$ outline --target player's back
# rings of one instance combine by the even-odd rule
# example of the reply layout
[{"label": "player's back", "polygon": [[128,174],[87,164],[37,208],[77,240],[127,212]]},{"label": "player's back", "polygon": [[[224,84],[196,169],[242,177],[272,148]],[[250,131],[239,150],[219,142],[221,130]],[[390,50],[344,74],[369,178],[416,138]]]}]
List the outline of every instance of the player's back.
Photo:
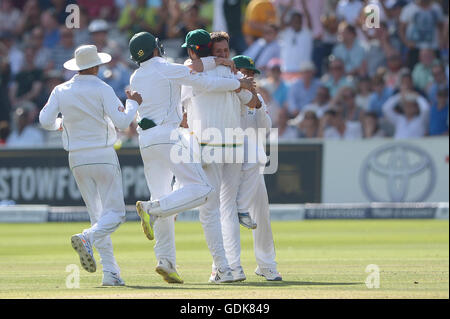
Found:
[{"label": "player's back", "polygon": [[181,85],[174,82],[173,79],[181,77],[189,72],[187,67],[167,62],[164,58],[156,57],[142,63],[139,69],[134,72],[130,80],[131,89],[140,93],[143,100],[138,110],[138,120],[145,118],[153,120],[156,124],[160,125],[164,123],[175,124],[179,124],[181,120],[181,106],[180,101]]},{"label": "player's back", "polygon": [[[62,136],[64,148],[69,151],[92,148],[110,146],[116,141],[116,133],[114,125],[109,117],[106,115],[103,98],[104,94],[115,94],[112,88],[96,76],[92,75],[80,75],[78,74],[68,81],[57,86],[51,94],[56,94],[59,106],[59,109],[63,116],[63,132]],[[121,107],[120,103],[117,107]]]},{"label": "player's back", "polygon": [[[188,125],[194,129],[194,133],[199,137],[201,136],[201,132],[195,132],[196,126],[194,122],[196,120],[201,120],[201,129],[204,130],[208,128],[215,128],[219,129],[223,137],[225,137],[225,128],[236,128],[240,127],[240,101],[236,93],[232,91],[224,92],[199,92],[194,89],[193,92],[192,102],[188,109]],[[223,66],[218,66],[210,71],[204,71],[205,75],[226,78],[235,78],[234,74],[231,72],[230,68]],[[202,139],[200,140],[203,142],[207,142]]]}]

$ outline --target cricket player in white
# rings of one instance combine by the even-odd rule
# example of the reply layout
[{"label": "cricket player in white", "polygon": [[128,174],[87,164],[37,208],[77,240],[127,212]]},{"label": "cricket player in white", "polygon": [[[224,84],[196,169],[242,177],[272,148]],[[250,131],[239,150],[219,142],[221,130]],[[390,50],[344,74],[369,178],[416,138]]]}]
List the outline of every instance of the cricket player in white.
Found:
[{"label": "cricket player in white", "polygon": [[[211,185],[202,169],[200,162],[195,163],[191,157],[185,162],[175,162],[171,155],[174,150],[182,150],[191,155],[190,144],[191,137],[179,127],[182,120],[180,97],[182,85],[191,86],[201,91],[233,91],[243,86],[249,87],[251,82],[192,74],[188,68],[182,65],[170,63],[161,57],[164,51],[157,38],[147,32],[142,32],[133,36],[130,42],[130,52],[133,60],[139,63],[139,68],[132,75],[130,81],[131,88],[142,93],[143,102],[138,111],[139,126],[138,130],[141,155],[144,163],[144,169],[147,182],[151,195],[151,201],[145,202],[137,202],[137,210],[142,222],[144,232],[150,240],[154,237],[157,241],[154,248],[158,263],[156,270],[168,283],[184,283],[176,270],[176,260],[174,226],[174,214],[193,208],[208,202],[218,190]],[[220,226],[210,227],[205,221],[210,220],[210,216],[204,212],[199,215],[204,227],[206,239],[213,256],[216,256],[217,236],[221,239]],[[181,187],[174,192],[171,187],[173,175]],[[224,267],[228,266],[224,257]]]},{"label": "cricket player in white", "polygon": [[[251,128],[255,131],[254,135],[250,134],[246,136],[244,149],[245,161],[242,166],[242,170],[234,176],[229,174],[228,179],[232,181],[238,178],[239,182],[235,189],[226,187],[221,193],[221,219],[226,255],[235,277],[245,278],[240,259],[240,233],[236,220],[239,219],[239,223],[247,228],[253,229],[255,255],[258,266],[254,273],[263,276],[270,281],[280,281],[283,277],[278,273],[275,258],[275,251],[270,221],[270,215],[268,197],[263,175],[260,171],[261,165],[265,165],[267,159],[262,142],[258,137],[258,129],[262,128],[268,133],[272,124],[262,97],[253,90],[252,93],[257,97],[258,103],[242,104],[241,121],[241,126],[244,130]],[[228,35],[224,32],[212,32],[212,55],[226,60],[229,56]],[[260,72],[255,68],[254,63],[249,57],[238,56],[233,58],[234,67],[249,78]],[[201,67],[204,71],[214,67],[214,57],[201,58],[201,63],[195,65],[195,68]],[[237,210],[237,214],[230,214],[229,212]],[[215,270],[213,265],[212,277],[214,276]]]},{"label": "cricket player in white", "polygon": [[[55,87],[51,94],[47,103],[40,113],[39,119],[42,126],[49,130],[61,130],[64,148],[69,154],[69,164],[89,214],[92,226],[81,233],[72,236],[71,241],[73,247],[79,255],[81,264],[87,272],[96,272],[96,266],[92,246],[96,247],[100,255],[103,268],[103,285],[108,286],[124,285],[119,268],[113,254],[113,248],[110,236],[125,220],[125,207],[123,193],[121,172],[117,156],[113,146],[116,140],[116,127],[120,129],[126,129],[134,118],[139,104],[143,101],[138,93],[126,91],[128,99],[125,108],[111,87],[97,77],[99,66],[110,61],[112,57],[105,53],[98,53],[95,45],[85,45],[76,49],[73,59],[68,61],[63,65],[67,70],[79,71],[72,79]],[[58,113],[62,113],[62,118],[58,118]]]},{"label": "cricket player in white", "polygon": [[[254,252],[258,266],[255,271],[257,275],[265,277],[268,281],[281,281],[282,277],[277,270],[277,264],[275,260],[275,250],[270,220],[270,214],[268,196],[264,178],[262,170],[266,163],[267,159],[261,137],[257,129],[262,129],[267,135],[270,131],[272,123],[267,111],[267,107],[261,95],[257,94],[260,103],[254,108],[247,107],[241,118],[241,125],[243,129],[253,129],[255,134],[249,134],[245,142],[245,161],[242,166],[242,170],[240,173],[240,182],[237,194],[236,203],[238,214],[249,212],[251,218],[257,225],[253,231],[254,243]],[[231,265],[240,264],[240,231],[231,225],[223,224],[223,231],[224,235],[230,233],[228,238],[235,243],[228,245],[234,249],[227,251],[227,257]],[[255,68],[254,62],[250,57],[240,55],[233,58],[236,68],[248,77],[252,77],[257,73],[261,72]]]},{"label": "cricket player in white", "polygon": [[[227,135],[227,130],[240,129],[241,103],[246,104],[252,102],[252,94],[246,90],[242,90],[237,94],[233,92],[217,93],[210,93],[198,92],[197,90],[183,87],[182,96],[182,101],[187,110],[187,119],[188,125],[203,147],[202,154],[213,152],[220,155],[212,163],[205,161],[204,170],[214,188],[221,190],[219,196],[211,197],[209,202],[199,208],[200,212],[206,211],[216,216],[215,223],[223,224],[224,219],[230,219],[239,230],[239,222],[234,209],[229,210],[227,206],[222,206],[223,197],[231,197],[235,198],[239,181],[239,174],[242,162],[236,161],[230,155],[239,154],[239,150],[243,145],[243,135],[238,133],[233,136]],[[187,64],[193,64],[202,57],[211,55],[210,46],[210,34],[204,30],[193,30],[187,35],[185,46],[191,59]],[[205,63],[210,61],[203,69],[204,74],[233,78],[238,78],[229,68],[221,65],[216,66],[215,57],[204,59]],[[225,255],[221,250],[221,259],[214,258],[213,265],[213,272],[210,278],[210,282],[214,282],[219,278],[230,276],[220,270],[222,266],[217,260],[222,263]],[[235,268],[228,262],[231,269],[232,282],[246,280],[241,267]],[[210,139],[210,135],[204,133],[213,128],[220,133],[220,140]],[[223,233],[223,244],[225,251],[230,242]]]}]

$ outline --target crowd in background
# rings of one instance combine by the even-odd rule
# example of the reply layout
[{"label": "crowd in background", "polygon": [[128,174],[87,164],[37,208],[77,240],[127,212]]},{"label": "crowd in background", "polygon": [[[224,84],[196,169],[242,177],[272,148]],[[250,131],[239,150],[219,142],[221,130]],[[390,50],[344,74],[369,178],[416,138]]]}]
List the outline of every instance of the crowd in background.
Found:
[{"label": "crowd in background", "polygon": [[[258,90],[265,100],[274,125],[278,130],[280,140],[304,138],[357,139],[380,137],[415,138],[448,134],[449,82],[448,54],[449,40],[448,0],[365,0],[192,0],[188,1],[166,0],[0,0],[0,147],[60,146],[60,132],[45,133],[38,125],[38,114],[55,86],[71,78],[75,74],[62,68],[63,63],[72,58],[75,48],[82,44],[95,44],[99,51],[111,54],[113,60],[100,68],[99,77],[113,87],[119,98],[125,99],[124,91],[136,66],[129,58],[128,41],[133,34],[140,31],[149,31],[161,39],[165,47],[167,56],[173,61],[182,63],[186,58],[186,50],[181,48],[187,32],[200,28],[210,31],[227,31],[230,36],[230,44],[233,54],[243,54],[251,57],[262,73],[256,77]],[[79,28],[73,29],[65,27],[70,12],[65,11],[68,4],[76,4],[80,7]],[[122,145],[137,145],[135,122],[126,131],[120,133]],[[373,11],[369,5],[374,5],[380,10]]]}]

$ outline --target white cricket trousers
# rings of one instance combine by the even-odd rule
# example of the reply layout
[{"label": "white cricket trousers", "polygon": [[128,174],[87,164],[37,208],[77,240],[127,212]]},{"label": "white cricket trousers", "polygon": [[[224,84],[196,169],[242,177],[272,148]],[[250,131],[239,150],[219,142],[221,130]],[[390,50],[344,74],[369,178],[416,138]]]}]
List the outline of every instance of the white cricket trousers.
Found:
[{"label": "white cricket trousers", "polygon": [[211,163],[204,166],[204,170],[207,177],[211,184],[217,191],[209,198],[207,203],[199,207],[199,218],[203,227],[209,250],[213,258],[213,272],[217,268],[223,271],[230,269],[230,264],[227,258],[226,249],[229,244],[228,239],[228,233],[224,235],[222,224],[223,222],[227,223],[230,219],[229,225],[237,226],[239,231],[239,222],[236,214],[223,213],[221,203],[224,190],[227,194],[233,191],[233,186],[229,183],[233,180],[232,175],[237,176],[235,172],[240,170],[242,164],[228,163]]},{"label": "white cricket trousers", "polygon": [[[262,268],[267,268],[276,269],[275,254],[275,250],[270,220],[270,214],[268,197],[264,179],[264,175],[259,173],[259,165],[254,165],[246,170],[241,170],[238,174],[238,179],[237,194],[230,192],[228,197],[224,197],[224,201],[221,205],[223,208],[222,213],[228,213],[234,206],[234,215],[222,218],[223,222],[222,229],[224,236],[226,255],[230,265],[233,269],[241,265],[240,254],[241,256],[240,235],[240,229],[232,219],[237,218],[237,212],[249,212],[251,217],[257,224],[257,228],[252,231],[254,240],[254,252],[257,264]],[[233,194],[235,200],[233,201]]]},{"label": "white cricket trousers", "polygon": [[[198,206],[206,202],[214,191],[201,167],[201,163],[187,162],[181,162],[177,163],[172,160],[171,153],[183,147],[185,152],[191,152],[186,141],[180,142],[175,142],[168,139],[163,143],[152,144],[142,148],[140,150],[144,165],[144,170],[147,183],[151,196],[151,200],[159,200],[161,209],[169,216],[157,218],[154,225],[155,241],[154,251],[157,259],[166,259],[176,266],[176,254],[175,243],[174,222],[175,214]],[[175,175],[179,188],[173,192],[172,186],[172,182]]]},{"label": "white cricket trousers", "polygon": [[92,227],[83,231],[100,254],[103,272],[112,272],[120,274],[120,269],[114,257],[112,242],[110,236],[125,220],[126,213],[123,193],[121,172],[116,153],[113,148],[106,148],[103,150],[88,150],[72,152],[69,153],[69,162],[76,182],[89,214]]}]

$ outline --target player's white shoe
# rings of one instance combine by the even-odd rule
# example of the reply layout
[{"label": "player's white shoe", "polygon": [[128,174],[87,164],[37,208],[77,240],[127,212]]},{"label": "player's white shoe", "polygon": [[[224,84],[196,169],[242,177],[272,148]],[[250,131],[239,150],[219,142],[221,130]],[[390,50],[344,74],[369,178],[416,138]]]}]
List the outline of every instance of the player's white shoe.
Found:
[{"label": "player's white shoe", "polygon": [[96,264],[93,252],[92,246],[88,238],[84,234],[80,233],[81,234],[76,234],[71,237],[71,243],[74,250],[78,253],[82,267],[87,271],[91,273],[96,271]]},{"label": "player's white shoe", "polygon": [[171,262],[165,259],[158,260],[158,264],[155,270],[158,274],[160,274],[167,283],[177,283],[181,284],[185,282],[183,280],[181,277],[178,273],[176,269],[172,264]]},{"label": "player's white shoe", "polygon": [[102,286],[125,286],[125,283],[119,274],[111,272],[104,272],[103,275]]},{"label": "player's white shoe", "polygon": [[230,283],[234,282],[234,278],[231,270],[227,269],[229,270],[222,271],[218,270],[212,273],[209,280],[210,283],[220,284],[221,283]]},{"label": "player's white shoe", "polygon": [[233,282],[239,282],[247,280],[244,272],[242,266],[238,266],[237,268],[232,269],[232,274],[234,279]]},{"label": "player's white shoe", "polygon": [[265,277],[267,281],[282,281],[282,277],[280,273],[275,269],[269,268],[261,268],[258,266],[255,271],[255,274],[259,276]]},{"label": "player's white shoe", "polygon": [[238,213],[239,223],[244,227],[250,229],[255,229],[257,228],[257,224],[253,220],[248,212],[243,212],[245,213]]}]

